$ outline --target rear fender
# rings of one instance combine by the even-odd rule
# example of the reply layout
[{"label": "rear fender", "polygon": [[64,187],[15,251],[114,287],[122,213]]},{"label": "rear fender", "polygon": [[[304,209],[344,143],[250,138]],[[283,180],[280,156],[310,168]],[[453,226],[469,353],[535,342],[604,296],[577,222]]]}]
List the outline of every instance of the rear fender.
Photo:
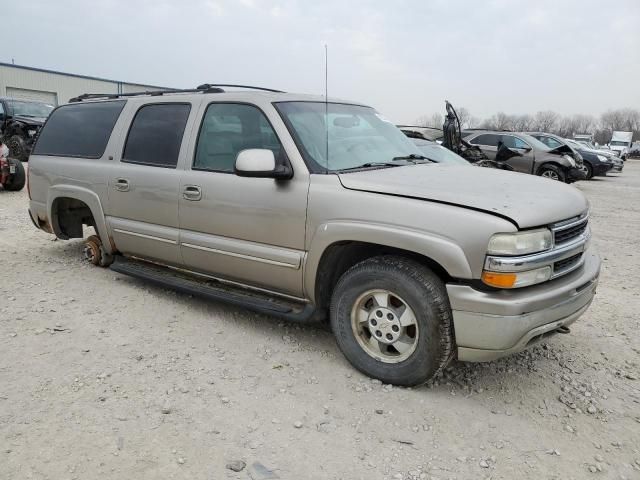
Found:
[{"label": "rear fender", "polygon": [[53,205],[56,199],[61,198],[72,198],[81,201],[87,205],[91,211],[95,222],[95,227],[105,250],[109,254],[114,253],[114,249],[110,240],[103,210],[99,197],[96,193],[85,188],[72,185],[57,185],[50,187],[47,202],[47,209],[54,234],[59,237],[62,233],[57,221],[57,218],[53,211]]}]

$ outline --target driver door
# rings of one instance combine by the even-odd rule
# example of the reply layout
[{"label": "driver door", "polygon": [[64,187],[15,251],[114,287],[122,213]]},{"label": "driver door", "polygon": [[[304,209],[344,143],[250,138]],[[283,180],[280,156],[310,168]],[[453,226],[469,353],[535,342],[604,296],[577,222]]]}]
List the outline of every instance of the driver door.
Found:
[{"label": "driver door", "polygon": [[514,168],[515,171],[529,174],[533,173],[534,163],[534,154],[531,146],[523,140],[513,135],[502,134],[501,139],[505,146],[521,154],[521,156],[516,156],[512,157],[506,161],[507,164]]}]

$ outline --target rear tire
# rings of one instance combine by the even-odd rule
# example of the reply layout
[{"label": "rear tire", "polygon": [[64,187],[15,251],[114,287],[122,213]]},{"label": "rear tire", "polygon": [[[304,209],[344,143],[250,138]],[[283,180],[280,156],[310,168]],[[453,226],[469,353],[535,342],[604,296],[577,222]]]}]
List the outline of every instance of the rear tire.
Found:
[{"label": "rear tire", "polygon": [[9,177],[9,179],[3,186],[5,190],[10,191],[19,191],[25,186],[26,180],[26,176],[24,167],[20,160],[14,158],[10,158],[6,161],[8,161],[10,165],[14,165],[16,169],[15,173]]},{"label": "rear tire", "polygon": [[452,315],[446,290],[442,281],[430,269],[415,261],[397,256],[379,256],[362,261],[343,274],[333,292],[330,309],[331,326],[340,349],[354,367],[365,374],[386,383],[404,386],[413,386],[425,383],[439,374],[451,358],[454,344]]},{"label": "rear tire", "polygon": [[539,169],[538,174],[540,176],[565,183],[566,183],[566,176],[564,171],[559,167],[553,164],[545,164]]}]

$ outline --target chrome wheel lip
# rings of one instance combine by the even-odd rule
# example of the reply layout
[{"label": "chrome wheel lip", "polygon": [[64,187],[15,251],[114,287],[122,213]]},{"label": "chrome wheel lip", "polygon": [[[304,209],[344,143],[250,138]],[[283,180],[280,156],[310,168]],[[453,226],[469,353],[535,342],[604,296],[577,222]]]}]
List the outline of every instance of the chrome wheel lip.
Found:
[{"label": "chrome wheel lip", "polygon": [[[369,356],[383,363],[396,364],[407,360],[415,351],[418,344],[420,332],[415,313],[403,298],[391,291],[384,289],[369,289],[358,296],[352,307],[350,315],[352,330],[358,344]],[[377,340],[370,328],[370,320],[363,321],[365,317],[364,311],[367,319],[376,318],[372,315],[379,310],[390,313],[394,317],[388,326],[391,330],[384,330],[389,333],[396,332],[393,340],[383,341]],[[375,295],[384,296],[395,299],[402,304],[398,306],[388,305],[384,306],[378,305],[368,310],[364,306],[371,301],[375,301]],[[393,330],[395,324],[401,326],[399,331]],[[389,352],[389,346],[393,347],[396,352]],[[400,345],[406,350],[401,353],[399,349]],[[411,330],[412,335],[407,334],[407,330]]]}]

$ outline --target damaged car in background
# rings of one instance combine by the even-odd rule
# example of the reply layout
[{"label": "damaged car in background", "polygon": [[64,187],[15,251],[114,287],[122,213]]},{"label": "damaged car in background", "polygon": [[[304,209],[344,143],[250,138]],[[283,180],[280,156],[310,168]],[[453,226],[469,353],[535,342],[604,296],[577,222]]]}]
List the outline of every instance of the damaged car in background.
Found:
[{"label": "damaged car in background", "polygon": [[615,168],[617,172],[621,172],[623,161],[618,159],[618,164],[615,164],[612,158],[601,151],[587,148],[584,144],[568,139],[564,139],[556,135],[542,132],[530,132],[529,135],[541,141],[550,148],[557,148],[560,146],[565,145],[572,149],[582,157],[582,167],[588,181],[594,176],[605,176],[607,172]]},{"label": "damaged car in background", "polygon": [[54,107],[51,105],[39,102],[0,97],[0,139],[9,149],[9,157],[23,161],[27,161],[35,138],[39,130],[44,123]]},{"label": "damaged car in background", "polygon": [[573,149],[565,145],[555,148],[550,148],[546,145],[532,136],[522,133],[486,130],[470,130],[461,132],[464,139],[472,145],[479,147],[490,159],[495,159],[500,147],[504,146],[518,154],[508,159],[505,163],[512,167],[514,171],[535,175],[566,183],[572,183],[576,181],[586,179],[586,175],[583,170],[582,159]]}]

